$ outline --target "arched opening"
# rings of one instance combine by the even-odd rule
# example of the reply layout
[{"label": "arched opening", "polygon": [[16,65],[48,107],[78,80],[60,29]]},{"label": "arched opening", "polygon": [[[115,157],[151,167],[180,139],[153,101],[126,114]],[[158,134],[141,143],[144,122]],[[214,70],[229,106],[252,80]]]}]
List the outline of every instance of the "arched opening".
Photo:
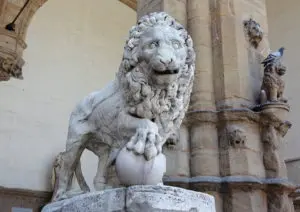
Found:
[{"label": "arched opening", "polygon": [[[0,97],[6,101],[0,101],[0,163],[1,171],[0,186],[15,188],[49,191],[51,190],[51,170],[53,159],[59,152],[64,150],[69,116],[76,103],[90,92],[101,88],[114,78],[121,60],[124,44],[130,28],[136,21],[136,15],[134,11],[119,1],[95,0],[52,0],[46,2],[35,14],[28,29],[26,39],[28,46],[23,56],[26,63],[23,69],[25,80],[21,81],[13,79],[0,84]],[[94,176],[97,162],[92,154],[85,154],[83,158],[83,168],[90,185]]]}]

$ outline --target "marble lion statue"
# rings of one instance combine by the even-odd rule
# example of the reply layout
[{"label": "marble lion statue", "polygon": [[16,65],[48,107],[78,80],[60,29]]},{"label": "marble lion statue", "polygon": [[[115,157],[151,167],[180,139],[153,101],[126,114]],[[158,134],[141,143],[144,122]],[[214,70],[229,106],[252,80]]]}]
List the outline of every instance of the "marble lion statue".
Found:
[{"label": "marble lion statue", "polygon": [[80,166],[80,159],[82,152],[86,149],[92,151],[99,159],[99,164],[94,183],[97,182],[97,190],[104,189],[106,184],[106,171],[108,167],[113,165],[119,151],[123,148],[131,149],[134,153],[144,155],[145,159],[150,160],[162,151],[162,147],[169,137],[178,131],[188,107],[194,78],[195,56],[192,39],[185,29],[174,18],[163,12],[144,15],[129,32],[129,38],[125,44],[123,57],[115,79],[103,89],[90,94],[77,104],[70,116],[66,146],[66,150],[57,156],[54,169],[55,175],[54,191],[52,201],[68,198],[67,194],[70,188],[74,173],[83,193],[90,190],[84,181]]}]

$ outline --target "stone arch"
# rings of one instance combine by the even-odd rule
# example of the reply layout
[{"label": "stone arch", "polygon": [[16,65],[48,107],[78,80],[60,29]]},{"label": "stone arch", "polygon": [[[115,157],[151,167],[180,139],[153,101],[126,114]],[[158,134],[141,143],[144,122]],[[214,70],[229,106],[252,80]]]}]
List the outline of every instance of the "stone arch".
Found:
[{"label": "stone arch", "polygon": [[[24,49],[26,49],[27,46],[25,41],[28,28],[30,24],[33,17],[36,13],[42,6],[48,2],[48,0],[29,0],[27,5],[27,0],[12,1],[4,0],[0,2],[0,41],[2,40],[6,42],[0,43],[1,50],[0,51],[0,64],[7,59],[14,61],[12,63],[13,65],[6,70],[0,67],[0,81],[6,81],[10,79],[10,76],[15,76],[17,72],[23,73],[22,72],[22,67],[24,64],[22,57]],[[15,22],[15,30],[13,31],[6,30],[5,28],[7,24],[11,23],[21,9],[26,3],[26,6],[26,7]],[[123,3],[132,9],[136,10],[136,0],[118,0]],[[22,78],[22,74],[18,78]]]},{"label": "stone arch", "polygon": [[[64,0],[64,8],[56,9],[55,5],[61,4],[61,0],[51,0],[36,12],[28,28],[26,39],[28,46],[23,55],[26,62],[24,66],[24,80],[22,81],[12,79],[8,82],[0,82],[0,95],[2,100],[0,104],[0,156],[6,160],[0,160],[0,165],[6,174],[1,176],[0,186],[37,190],[50,191],[51,165],[56,154],[65,147],[68,120],[71,111],[79,100],[92,91],[102,88],[107,82],[113,78],[121,60],[126,37],[130,28],[136,21],[135,12],[118,1],[80,0]],[[86,178],[89,182],[95,173],[95,167],[91,167],[90,176]],[[71,1],[72,5],[68,15],[64,13]],[[106,17],[111,13],[116,14],[107,22]],[[59,21],[63,21],[68,24],[62,23],[58,26],[54,26]],[[116,5],[112,12],[108,10],[112,5]],[[79,11],[86,11],[81,13],[80,20],[77,15]],[[96,165],[97,161],[91,160],[91,164]],[[87,155],[86,160],[94,159]],[[103,1],[107,6],[100,5]],[[101,6],[101,12],[96,10]],[[79,19],[74,22],[74,18]],[[83,170],[85,164],[83,160]],[[18,173],[22,173],[22,178]],[[55,13],[55,17],[51,16]],[[66,31],[70,31],[69,35]]]}]

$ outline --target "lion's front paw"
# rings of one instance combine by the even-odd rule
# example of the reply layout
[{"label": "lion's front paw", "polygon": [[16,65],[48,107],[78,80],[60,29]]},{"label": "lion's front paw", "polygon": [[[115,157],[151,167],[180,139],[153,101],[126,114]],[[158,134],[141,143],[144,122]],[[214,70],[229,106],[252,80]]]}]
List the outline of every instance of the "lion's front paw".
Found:
[{"label": "lion's front paw", "polygon": [[157,131],[158,130],[149,129],[139,128],[134,135],[127,144],[127,149],[131,151],[133,151],[137,154],[143,154],[148,161],[157,155],[162,152],[162,145],[161,138]]}]

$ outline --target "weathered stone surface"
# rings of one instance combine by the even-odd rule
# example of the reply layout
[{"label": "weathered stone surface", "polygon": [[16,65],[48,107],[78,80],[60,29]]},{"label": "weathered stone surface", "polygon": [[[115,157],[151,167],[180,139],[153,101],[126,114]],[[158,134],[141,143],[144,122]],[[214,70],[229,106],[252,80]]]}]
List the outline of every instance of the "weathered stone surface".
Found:
[{"label": "weathered stone surface", "polygon": [[102,211],[105,212],[120,212],[124,211],[126,194],[126,188],[116,188],[118,189],[113,189],[105,191],[95,192],[81,195],[68,199],[62,201],[58,201],[47,205],[42,209],[42,212],[75,212],[79,211],[98,212]]},{"label": "weathered stone surface", "polygon": [[167,186],[133,186],[127,189],[126,207],[128,212],[141,212],[139,211],[148,212],[152,211],[185,212],[211,212],[215,211],[215,205],[214,198],[210,195],[198,192],[188,190],[180,188]]},{"label": "weathered stone surface", "polygon": [[132,212],[136,212],[141,211],[145,212],[156,211],[185,211],[202,212],[206,212],[215,211],[215,205],[214,198],[210,195],[193,191],[186,190],[181,188],[166,186],[133,186],[127,189],[127,194],[126,205],[127,211]]},{"label": "weathered stone surface", "polygon": [[188,190],[176,187],[166,186],[131,186],[133,187],[113,189],[76,196],[70,199],[60,201],[49,204],[43,208],[42,212],[74,212],[78,211],[99,212],[151,212],[155,211],[164,212],[215,212],[215,203],[214,198],[210,195],[203,193]]}]

